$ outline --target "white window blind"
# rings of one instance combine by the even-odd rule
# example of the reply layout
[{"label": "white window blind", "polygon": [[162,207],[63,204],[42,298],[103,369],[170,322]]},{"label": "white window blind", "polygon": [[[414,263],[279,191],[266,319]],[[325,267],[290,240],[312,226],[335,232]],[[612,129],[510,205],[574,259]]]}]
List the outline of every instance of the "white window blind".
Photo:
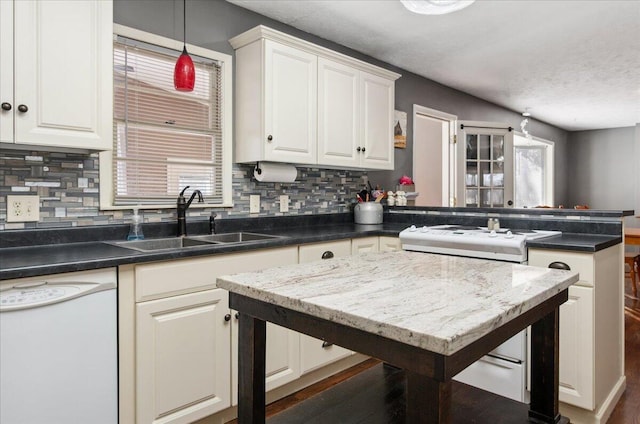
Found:
[{"label": "white window blind", "polygon": [[219,204],[223,202],[223,169],[221,66],[213,60],[191,55],[196,68],[196,82],[193,92],[180,92],[175,90],[173,84],[174,65],[180,52],[119,37],[114,43],[114,125],[113,180],[114,205],[172,204],[183,187],[188,185],[201,191],[207,204]]}]

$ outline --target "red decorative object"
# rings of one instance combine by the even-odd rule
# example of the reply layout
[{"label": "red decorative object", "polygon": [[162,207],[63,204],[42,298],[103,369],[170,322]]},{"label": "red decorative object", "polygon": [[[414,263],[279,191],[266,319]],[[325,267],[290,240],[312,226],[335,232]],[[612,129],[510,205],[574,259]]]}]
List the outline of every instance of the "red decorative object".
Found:
[{"label": "red decorative object", "polygon": [[188,54],[185,45],[183,51],[176,63],[174,71],[174,86],[177,91],[193,91],[195,83],[195,68],[192,59]]},{"label": "red decorative object", "polygon": [[176,63],[174,70],[174,86],[177,91],[183,91],[188,92],[193,91],[195,83],[195,69],[194,64],[186,49],[186,0],[183,0],[183,51]]}]

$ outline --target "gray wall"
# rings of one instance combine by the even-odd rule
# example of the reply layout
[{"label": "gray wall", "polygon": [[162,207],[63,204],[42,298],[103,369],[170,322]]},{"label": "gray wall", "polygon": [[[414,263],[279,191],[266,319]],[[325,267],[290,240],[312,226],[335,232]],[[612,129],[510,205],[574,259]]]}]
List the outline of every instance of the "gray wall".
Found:
[{"label": "gray wall", "polygon": [[[640,130],[640,124],[632,127],[573,132],[569,134],[568,153],[570,160],[568,168],[568,178],[570,182],[568,189],[568,205],[586,204],[595,209],[640,210],[638,203],[640,198]],[[638,226],[634,217],[626,219],[628,225]]]},{"label": "gray wall", "polygon": [[[520,114],[412,74],[398,67],[383,63],[357,52],[220,0],[187,0],[187,42],[206,48],[233,55],[233,50],[228,41],[232,37],[261,24],[397,72],[403,75],[396,83],[396,109],[407,112],[407,149],[395,149],[395,170],[386,172],[338,171],[299,168],[299,179],[294,184],[256,183],[251,177],[250,166],[233,165],[233,208],[216,211],[220,217],[233,216],[248,216],[248,194],[260,194],[262,201],[261,215],[279,215],[279,194],[289,194],[291,201],[290,214],[309,214],[343,212],[348,210],[356,193],[367,179],[388,189],[393,189],[400,175],[412,175],[412,111],[415,104],[457,115],[460,119],[502,122],[519,129]],[[98,165],[95,155],[32,152],[28,149],[0,154],[0,229],[95,225],[128,222],[130,211],[100,211],[97,202],[99,190]],[[182,40],[182,0],[114,0],[114,19],[116,23],[175,39]],[[534,135],[556,142],[556,179],[555,196],[558,204],[573,204],[568,200],[567,173],[573,163],[567,150],[567,132],[530,118],[529,131]],[[6,223],[6,195],[22,191],[28,187],[29,193],[41,195],[41,220],[37,223]],[[175,219],[175,209],[144,211],[145,221],[170,221]],[[195,219],[205,219],[211,210],[195,209],[188,213]]]},{"label": "gray wall", "polygon": [[[394,188],[399,176],[412,174],[413,153],[412,146],[412,117],[413,103],[456,115],[462,120],[479,120],[503,122],[517,129],[522,118],[520,114],[410,73],[398,67],[384,63],[340,45],[328,41],[221,0],[187,0],[187,42],[232,55],[233,51],[227,40],[257,25],[262,24],[402,74],[401,78],[396,82],[396,109],[407,112],[407,149],[395,149],[395,171],[370,172],[369,177],[374,184],[380,184],[387,189]],[[115,0],[114,22],[176,39],[182,39],[182,0]],[[567,204],[567,178],[566,174],[567,142],[567,132],[536,120],[534,116],[527,127],[532,135],[554,141],[556,145],[556,163],[555,196],[557,204]]]}]

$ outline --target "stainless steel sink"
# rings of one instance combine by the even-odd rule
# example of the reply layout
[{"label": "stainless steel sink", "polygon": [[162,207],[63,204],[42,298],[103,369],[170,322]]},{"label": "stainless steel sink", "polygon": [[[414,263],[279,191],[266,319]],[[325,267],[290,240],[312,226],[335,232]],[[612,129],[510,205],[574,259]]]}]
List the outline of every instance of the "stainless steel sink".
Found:
[{"label": "stainless steel sink", "polygon": [[152,239],[116,242],[108,243],[118,246],[145,252],[162,250],[177,249],[218,244],[214,242],[183,237],[175,237],[171,238]]},{"label": "stainless steel sink", "polygon": [[253,242],[281,238],[281,236],[268,235],[264,234],[243,232],[230,233],[196,236],[153,239],[113,242],[107,243],[114,245],[144,252],[188,248],[234,243],[240,243]]},{"label": "stainless steel sink", "polygon": [[245,232],[235,232],[233,233],[227,233],[188,237],[194,240],[199,240],[218,243],[236,243],[249,242],[282,238],[281,236],[269,235],[257,233]]}]

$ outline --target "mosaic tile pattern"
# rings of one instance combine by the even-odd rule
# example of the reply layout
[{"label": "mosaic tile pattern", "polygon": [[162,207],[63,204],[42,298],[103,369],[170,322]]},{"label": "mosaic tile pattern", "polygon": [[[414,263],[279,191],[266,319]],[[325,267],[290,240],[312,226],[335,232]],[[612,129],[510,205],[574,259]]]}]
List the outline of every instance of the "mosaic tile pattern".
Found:
[{"label": "mosaic tile pattern", "polygon": [[[99,154],[42,152],[3,149],[0,153],[0,230],[62,227],[115,224],[130,222],[131,211],[99,211]],[[296,183],[259,183],[252,178],[253,170],[251,165],[233,165],[233,208],[209,208],[188,210],[188,217],[207,219],[213,210],[217,213],[219,218],[230,217],[239,218],[244,217],[339,213],[348,211],[355,200],[355,193],[362,189],[367,180],[366,171],[331,170],[314,168],[298,168],[298,177]],[[6,195],[35,194],[40,195],[40,222],[6,223],[7,212]],[[143,210],[144,222],[161,222],[175,220],[175,208],[156,210]],[[249,215],[249,197],[258,193],[261,197],[261,213]],[[280,213],[280,195],[289,195],[289,213]]]}]

